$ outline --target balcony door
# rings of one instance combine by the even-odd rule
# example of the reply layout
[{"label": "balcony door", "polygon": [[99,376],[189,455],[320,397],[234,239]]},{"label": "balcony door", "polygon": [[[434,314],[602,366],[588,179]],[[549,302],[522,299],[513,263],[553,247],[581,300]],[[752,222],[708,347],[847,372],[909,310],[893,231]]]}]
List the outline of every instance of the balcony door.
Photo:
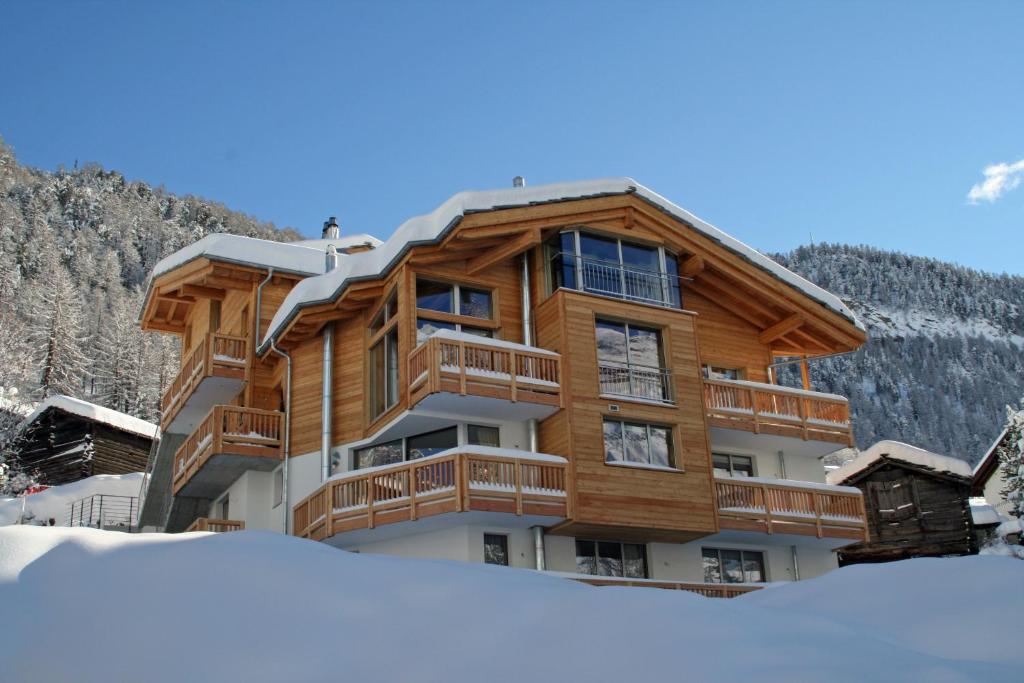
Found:
[{"label": "balcony door", "polygon": [[663,401],[671,401],[671,375],[664,365],[664,357],[660,330],[633,324],[599,319],[595,324],[595,328],[601,393]]}]

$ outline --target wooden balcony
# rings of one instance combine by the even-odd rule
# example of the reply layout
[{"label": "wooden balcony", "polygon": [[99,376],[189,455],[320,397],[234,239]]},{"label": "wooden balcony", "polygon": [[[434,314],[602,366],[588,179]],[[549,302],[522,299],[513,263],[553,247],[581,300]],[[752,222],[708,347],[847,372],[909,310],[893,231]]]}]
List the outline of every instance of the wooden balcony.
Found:
[{"label": "wooden balcony", "polygon": [[567,486],[567,462],[561,458],[525,452],[515,458],[484,447],[464,447],[419,460],[349,472],[330,481],[294,507],[293,531],[295,535],[316,540],[325,540],[337,534],[415,520],[449,513],[476,512],[504,513],[512,516],[551,517],[551,524],[567,517],[570,505]]},{"label": "wooden balcony", "polygon": [[715,478],[715,484],[720,526],[721,530],[749,531],[770,534],[790,534],[857,541],[867,540],[868,534],[863,496],[858,490],[847,487],[832,487],[820,484],[802,486],[795,482],[769,482],[740,478]]},{"label": "wooden balcony", "polygon": [[241,337],[212,333],[206,335],[185,359],[180,370],[163,395],[161,403],[161,429],[166,432],[189,433],[213,405],[230,401],[244,385],[247,375],[248,339]]},{"label": "wooden balcony", "polygon": [[173,489],[174,495],[203,498],[212,498],[220,494],[246,470],[269,471],[277,467],[283,456],[282,424],[284,413],[220,405],[213,408],[175,454],[174,461]]},{"label": "wooden balcony", "polygon": [[571,579],[587,584],[597,586],[621,586],[655,588],[674,590],[680,590],[697,593],[706,597],[723,598],[730,598],[761,589],[762,587],[748,584],[706,583],[696,583],[649,579],[633,579],[614,577],[572,575]]},{"label": "wooden balcony", "polygon": [[704,379],[704,397],[709,426],[775,436],[795,438],[807,441],[819,441],[853,447],[854,443],[847,399],[837,396],[793,389],[774,385],[734,380],[716,380]]},{"label": "wooden balcony", "polygon": [[197,518],[185,531],[186,533],[195,531],[208,532],[222,532],[241,531],[245,529],[245,522],[237,520],[226,520],[206,518]]},{"label": "wooden balcony", "polygon": [[[492,416],[500,409],[510,419],[543,419],[562,406],[560,354],[540,349],[467,335],[442,336],[440,332],[425,341],[412,351],[408,360],[409,408],[419,405],[426,409],[455,410],[468,415],[481,417]],[[467,396],[484,400],[460,401],[453,405],[451,400]]]}]

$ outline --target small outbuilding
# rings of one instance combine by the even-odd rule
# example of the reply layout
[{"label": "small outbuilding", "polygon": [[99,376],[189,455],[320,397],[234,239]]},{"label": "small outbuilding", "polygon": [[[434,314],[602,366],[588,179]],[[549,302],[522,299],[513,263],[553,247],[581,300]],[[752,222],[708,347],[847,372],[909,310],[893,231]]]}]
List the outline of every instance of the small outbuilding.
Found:
[{"label": "small outbuilding", "polygon": [[970,502],[972,470],[966,462],[957,458],[940,455],[896,441],[881,441],[861,453],[857,458],[827,475],[828,484],[858,487],[863,493],[868,519],[870,541],[842,548],[838,553],[839,565],[869,562],[879,562],[929,556],[965,555],[977,552],[973,532]]},{"label": "small outbuilding", "polygon": [[144,471],[157,428],[154,424],[117,411],[67,396],[57,395],[40,402],[18,427],[14,436],[17,462],[21,469],[36,475],[41,484],[55,486],[102,474],[124,474]]},{"label": "small outbuilding", "polygon": [[1003,493],[1006,484],[1002,469],[998,452],[1000,447],[1008,445],[1010,436],[1008,430],[1004,429],[977,463],[973,472],[972,495],[978,497],[983,497],[1002,517],[1009,518],[1011,506]]}]

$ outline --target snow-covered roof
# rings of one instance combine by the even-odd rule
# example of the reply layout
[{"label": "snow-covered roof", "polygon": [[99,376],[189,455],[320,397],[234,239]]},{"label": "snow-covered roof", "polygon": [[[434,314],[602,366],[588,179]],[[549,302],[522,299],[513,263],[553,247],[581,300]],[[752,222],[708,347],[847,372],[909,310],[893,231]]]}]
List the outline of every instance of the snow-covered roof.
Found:
[{"label": "snow-covered roof", "polygon": [[936,454],[920,448],[897,441],[883,440],[863,451],[858,457],[834,471],[827,473],[826,477],[829,484],[844,484],[882,459],[903,462],[945,474],[970,479],[972,475],[970,465],[961,459]]},{"label": "snow-covered roof", "polygon": [[969,499],[970,509],[974,525],[992,525],[1001,523],[1003,519],[992,505],[988,503],[986,499],[981,497],[973,497]]},{"label": "snow-covered roof", "polygon": [[22,423],[22,428],[27,427],[48,409],[52,408],[102,423],[122,431],[135,434],[152,439],[156,435],[157,425],[115,410],[64,395],[56,395],[48,398],[38,404]]},{"label": "snow-covered roof", "polygon": [[1007,429],[1004,428],[996,439],[992,443],[975,466],[973,470],[973,475],[977,476],[983,469],[987,469],[987,466],[990,460],[998,457],[996,450],[1006,435]]},{"label": "snow-covered roof", "polygon": [[734,238],[630,178],[624,177],[494,190],[461,192],[451,197],[431,213],[411,218],[398,227],[392,236],[374,250],[340,257],[336,268],[325,274],[303,280],[290,292],[273,318],[259,351],[265,351],[270,339],[280,333],[301,308],[330,302],[336,299],[351,282],[383,276],[409,250],[415,246],[437,243],[465,216],[473,213],[518,207],[623,194],[632,194],[697,230],[753,264],[847,319],[861,330],[865,329],[850,309],[837,297],[780,265],[755,249]]},{"label": "snow-covered roof", "polygon": [[288,244],[316,249],[325,252],[328,246],[333,246],[339,251],[348,248],[359,246],[368,245],[375,248],[381,245],[382,241],[376,237],[366,234],[355,234],[351,235],[343,235],[337,238],[316,239],[297,241]]},{"label": "snow-covered roof", "polygon": [[155,266],[151,274],[151,280],[198,258],[206,258],[243,265],[259,266],[302,275],[318,275],[325,271],[325,248],[319,249],[304,245],[300,242],[294,243],[277,242],[224,233],[208,235],[162,259]]}]

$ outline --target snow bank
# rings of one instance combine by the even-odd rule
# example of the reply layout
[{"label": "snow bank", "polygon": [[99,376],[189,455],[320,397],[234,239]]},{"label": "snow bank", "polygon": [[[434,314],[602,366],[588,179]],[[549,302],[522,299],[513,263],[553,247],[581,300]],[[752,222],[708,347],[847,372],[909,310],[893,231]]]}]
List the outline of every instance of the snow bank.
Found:
[{"label": "snow bank", "polygon": [[337,268],[320,276],[302,280],[288,295],[272,319],[260,350],[285,327],[300,308],[332,301],[352,282],[384,275],[411,247],[439,242],[464,216],[478,212],[613,195],[633,194],[707,236],[756,266],[846,318],[861,329],[865,329],[850,309],[837,297],[780,265],[756,250],[697,217],[630,178],[624,177],[482,191],[468,191],[457,193],[429,214],[413,217],[398,227],[392,236],[372,251],[340,256]]},{"label": "snow bank", "polygon": [[[1024,563],[998,556],[924,560],[841,569],[825,577],[725,600],[649,588],[597,588],[523,569],[346,553],[324,545],[267,532],[215,534],[133,535],[85,529],[10,527],[0,530],[0,613],[10,625],[0,645],[6,680],[103,680],[387,681],[449,682],[738,680],[777,681],[968,681],[1016,679],[1024,661],[1017,620],[1024,606]],[[101,628],[68,628],[68,624],[98,624]]]},{"label": "snow bank", "polygon": [[103,423],[120,430],[152,439],[158,427],[154,424],[114,410],[65,395],[54,395],[37,404],[35,408],[23,421],[21,428],[28,426],[40,415],[48,409],[53,408]]},{"label": "snow bank", "polygon": [[[43,523],[52,518],[59,525],[64,525],[70,503],[96,494],[137,497],[139,494],[144,473],[132,473],[122,475],[98,475],[68,484],[52,487],[41,492],[29,495],[24,500],[26,517]],[[16,523],[21,510],[22,498],[0,499],[0,525]]]},{"label": "snow bank", "polygon": [[939,455],[923,449],[897,441],[883,440],[862,451],[858,457],[826,475],[828,484],[842,484],[857,474],[867,469],[882,458],[903,462],[939,472],[968,479],[972,479],[972,469],[966,462],[957,458]]}]

